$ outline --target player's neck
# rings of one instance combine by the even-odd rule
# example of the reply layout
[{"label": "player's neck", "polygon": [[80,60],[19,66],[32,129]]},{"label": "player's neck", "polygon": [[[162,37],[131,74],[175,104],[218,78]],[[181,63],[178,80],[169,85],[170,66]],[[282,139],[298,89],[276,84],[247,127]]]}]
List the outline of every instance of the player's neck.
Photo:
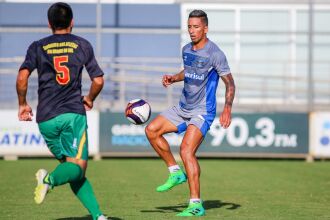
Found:
[{"label": "player's neck", "polygon": [[192,49],[195,50],[203,49],[207,43],[208,42],[208,38],[206,37],[202,39],[198,42],[197,43],[193,43]]},{"label": "player's neck", "polygon": [[72,28],[70,27],[65,29],[55,30],[54,29],[53,34],[70,34],[72,30]]}]

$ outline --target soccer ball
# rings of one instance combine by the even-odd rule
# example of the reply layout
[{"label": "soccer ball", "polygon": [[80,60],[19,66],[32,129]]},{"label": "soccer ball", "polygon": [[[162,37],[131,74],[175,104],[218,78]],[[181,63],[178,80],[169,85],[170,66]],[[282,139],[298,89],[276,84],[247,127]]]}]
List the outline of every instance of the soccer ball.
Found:
[{"label": "soccer ball", "polygon": [[150,106],[145,100],[141,99],[136,99],[129,101],[129,102],[126,107],[125,114],[126,117],[131,123],[139,125],[144,123],[148,121],[150,117],[151,113],[151,109]]}]

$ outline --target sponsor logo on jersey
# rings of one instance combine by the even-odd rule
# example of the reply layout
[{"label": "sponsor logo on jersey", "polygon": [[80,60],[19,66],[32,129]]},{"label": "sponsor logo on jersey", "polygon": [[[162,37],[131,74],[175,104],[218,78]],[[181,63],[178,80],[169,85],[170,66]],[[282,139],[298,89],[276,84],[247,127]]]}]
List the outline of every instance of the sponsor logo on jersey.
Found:
[{"label": "sponsor logo on jersey", "polygon": [[204,74],[200,75],[199,75],[196,73],[191,73],[185,72],[185,76],[186,78],[195,79],[203,81],[204,79]]}]

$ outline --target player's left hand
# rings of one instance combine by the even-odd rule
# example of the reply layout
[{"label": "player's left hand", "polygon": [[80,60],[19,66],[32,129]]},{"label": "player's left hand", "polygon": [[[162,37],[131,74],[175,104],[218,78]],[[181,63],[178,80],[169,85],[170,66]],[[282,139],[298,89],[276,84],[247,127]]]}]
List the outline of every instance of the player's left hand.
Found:
[{"label": "player's left hand", "polygon": [[93,101],[87,96],[83,96],[83,103],[86,111],[90,111],[93,107]]},{"label": "player's left hand", "polygon": [[19,121],[32,121],[33,114],[32,109],[28,104],[24,104],[26,105],[21,105],[19,106],[19,110],[18,115]]},{"label": "player's left hand", "polygon": [[228,108],[225,107],[219,119],[220,123],[220,125],[224,128],[228,128],[231,123],[231,110],[232,109]]}]

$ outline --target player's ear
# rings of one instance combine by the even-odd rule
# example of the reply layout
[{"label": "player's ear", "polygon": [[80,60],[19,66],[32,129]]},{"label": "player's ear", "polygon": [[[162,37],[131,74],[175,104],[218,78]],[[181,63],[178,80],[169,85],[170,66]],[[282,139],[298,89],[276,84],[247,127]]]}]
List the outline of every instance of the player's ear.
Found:
[{"label": "player's ear", "polygon": [[54,30],[49,22],[48,23],[48,27],[52,30],[53,34],[55,30]]},{"label": "player's ear", "polygon": [[74,23],[73,18],[70,23],[70,26],[68,27],[70,30],[70,34],[72,31]]},{"label": "player's ear", "polygon": [[208,32],[208,28],[207,24],[204,28],[204,33],[207,34]]}]

